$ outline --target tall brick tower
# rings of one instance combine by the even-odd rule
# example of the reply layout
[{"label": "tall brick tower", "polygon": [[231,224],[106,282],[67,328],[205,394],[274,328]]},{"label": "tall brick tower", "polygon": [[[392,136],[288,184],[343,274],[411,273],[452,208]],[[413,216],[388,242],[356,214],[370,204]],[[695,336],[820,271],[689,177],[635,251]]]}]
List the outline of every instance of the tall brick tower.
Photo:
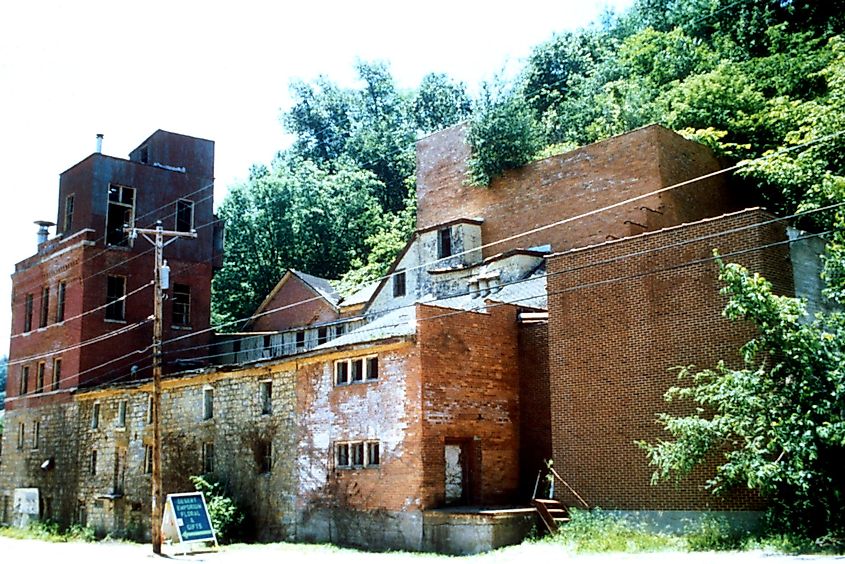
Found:
[{"label": "tall brick tower", "polygon": [[[220,256],[221,229],[213,215],[214,142],[158,130],[131,152],[128,160],[107,156],[97,151],[61,174],[55,238],[39,241],[37,253],[17,264],[13,275],[12,326],[6,408],[12,410],[60,400],[77,388],[131,379],[141,379],[150,376],[153,296],[153,247],[144,240],[129,241],[123,226],[153,227],[160,220],[165,229],[185,231],[196,229],[197,239],[176,241],[164,252],[171,269],[171,282],[164,307],[164,371],[172,371],[202,362],[210,339],[209,325],[211,277]],[[188,337],[167,344],[168,340],[182,336]]]}]

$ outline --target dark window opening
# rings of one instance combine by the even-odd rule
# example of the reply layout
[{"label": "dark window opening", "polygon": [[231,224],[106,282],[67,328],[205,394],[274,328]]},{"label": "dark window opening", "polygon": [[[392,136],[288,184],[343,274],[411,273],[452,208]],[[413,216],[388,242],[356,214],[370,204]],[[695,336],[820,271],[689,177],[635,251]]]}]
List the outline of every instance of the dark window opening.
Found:
[{"label": "dark window opening", "polygon": [[268,415],[272,413],[272,382],[270,381],[260,382],[260,393],[261,411],[262,415]]},{"label": "dark window opening", "polygon": [[352,466],[364,466],[364,447],[363,443],[358,443],[352,443],[350,446],[350,461]]},{"label": "dark window opening", "polygon": [[32,328],[33,306],[34,298],[33,294],[27,294],[25,300],[24,325],[24,332],[29,332]]},{"label": "dark window opening", "polygon": [[106,224],[106,244],[117,246],[129,246],[129,238],[128,233],[124,232],[124,227],[132,227],[134,223],[135,195],[135,190],[132,188],[114,185],[109,186],[107,217]]},{"label": "dark window opening", "polygon": [[203,472],[207,474],[214,471],[214,443],[204,443],[202,446],[202,454]]},{"label": "dark window opening", "polygon": [[349,382],[349,365],[347,361],[340,361],[335,364],[336,377],[335,379],[336,385],[340,385],[345,384]]},{"label": "dark window opening", "polygon": [[393,276],[393,297],[399,297],[406,295],[406,274],[403,269],[403,271],[396,271]]},{"label": "dark window opening", "polygon": [[363,369],[363,359],[357,359],[352,361],[352,382],[358,382],[363,381],[364,376]]},{"label": "dark window opening", "polygon": [[126,283],[126,278],[121,276],[108,276],[107,281],[107,291],[105,313],[106,320],[125,321],[125,305]]},{"label": "dark window opening", "polygon": [[46,327],[48,323],[49,304],[49,300],[50,292],[49,287],[43,287],[41,294],[41,305],[39,323],[39,327],[42,328]]},{"label": "dark window opening", "polygon": [[337,325],[335,331],[336,337],[338,337],[342,336],[345,332],[345,325]]},{"label": "dark window opening", "polygon": [[350,444],[346,443],[336,445],[336,466],[341,467],[349,467],[349,445]]},{"label": "dark window opening", "polygon": [[366,466],[378,466],[380,463],[380,453],[379,442],[366,442],[367,454],[367,459]]},{"label": "dark window opening", "polygon": [[62,366],[62,359],[58,358],[53,360],[53,369],[52,390],[54,391],[58,390],[60,386]]},{"label": "dark window opening", "polygon": [[140,162],[144,164],[148,164],[149,158],[149,154],[148,147],[145,146],[140,149],[140,153],[139,158]]},{"label": "dark window opening", "polygon": [[44,393],[44,383],[45,379],[46,363],[43,361],[38,363],[37,368],[36,380],[35,393]]},{"label": "dark window opening", "polygon": [[63,322],[65,317],[66,286],[66,281],[61,281],[58,286],[57,293],[57,303],[56,322]]},{"label": "dark window opening", "polygon": [[265,357],[272,357],[272,342],[271,335],[263,335],[263,345],[264,353]]},{"label": "dark window opening", "polygon": [[24,366],[21,368],[20,377],[19,394],[24,395],[28,393],[29,367],[30,366]]},{"label": "dark window opening", "polygon": [[183,232],[190,232],[194,226],[194,202],[187,200],[178,200],[176,206],[176,231]]},{"label": "dark window opening", "polygon": [[272,454],[272,443],[269,441],[263,441],[258,444],[258,461],[259,473],[265,474],[271,472],[273,463]]},{"label": "dark window opening", "polygon": [[297,349],[304,348],[305,344],[305,332],[303,331],[297,331],[296,334],[296,347]]},{"label": "dark window opening", "polygon": [[172,323],[177,326],[188,327],[191,325],[190,312],[190,306],[191,302],[190,295],[190,286],[185,284],[174,284],[172,304]]},{"label": "dark window opening", "polygon": [[320,345],[326,343],[328,340],[328,327],[319,327],[317,330],[317,344]]},{"label": "dark window opening", "polygon": [[96,475],[97,471],[97,450],[95,449],[91,451],[90,462],[90,475]]},{"label": "dark window opening", "polygon": [[65,234],[69,234],[71,232],[73,219],[74,209],[74,195],[72,194],[66,197],[65,210],[63,230]]},{"label": "dark window opening", "polygon": [[452,245],[451,228],[446,228],[438,230],[438,258],[445,258],[452,255]]},{"label": "dark window opening", "polygon": [[378,379],[378,357],[371,357],[366,359],[367,365],[367,379],[369,380]]}]

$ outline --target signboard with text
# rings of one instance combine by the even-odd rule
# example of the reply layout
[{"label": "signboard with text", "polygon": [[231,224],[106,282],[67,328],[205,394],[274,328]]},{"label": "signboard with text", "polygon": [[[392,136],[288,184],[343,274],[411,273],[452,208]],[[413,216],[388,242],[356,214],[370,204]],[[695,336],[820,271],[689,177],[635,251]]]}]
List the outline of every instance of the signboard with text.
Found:
[{"label": "signboard with text", "polygon": [[202,492],[171,494],[167,496],[163,518],[162,529],[165,536],[181,543],[212,541],[216,544],[216,538]]}]

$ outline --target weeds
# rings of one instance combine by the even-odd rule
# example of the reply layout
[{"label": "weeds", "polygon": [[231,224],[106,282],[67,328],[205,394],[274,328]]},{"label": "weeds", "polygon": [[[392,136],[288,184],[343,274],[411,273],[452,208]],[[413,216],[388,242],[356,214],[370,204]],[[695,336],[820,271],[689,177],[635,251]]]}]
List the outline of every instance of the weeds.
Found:
[{"label": "weeds", "polygon": [[43,540],[53,542],[67,542],[74,541],[93,542],[95,539],[94,531],[90,528],[79,525],[73,525],[68,528],[61,528],[59,524],[52,521],[34,521],[25,528],[7,527],[0,527],[0,535],[11,538],[22,539],[32,539]]}]

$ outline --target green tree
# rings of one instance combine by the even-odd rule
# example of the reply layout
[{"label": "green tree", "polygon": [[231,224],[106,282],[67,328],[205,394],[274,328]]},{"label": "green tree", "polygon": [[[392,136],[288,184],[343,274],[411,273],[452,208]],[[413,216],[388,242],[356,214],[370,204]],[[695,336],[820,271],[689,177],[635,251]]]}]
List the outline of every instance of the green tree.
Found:
[{"label": "green tree", "polygon": [[452,80],[446,75],[442,73],[429,73],[423,78],[417,91],[412,100],[411,107],[416,126],[420,131],[428,133],[449,127],[468,118],[471,111],[471,101],[466,92],[465,85]]},{"label": "green tree", "polygon": [[736,264],[720,265],[724,293],[730,298],[723,314],[730,320],[754,323],[759,334],[742,347],[743,368],[732,368],[722,361],[714,368],[696,372],[689,367],[680,373],[690,386],[670,389],[667,400],[691,402],[697,408],[688,415],[662,414],[658,417],[671,439],[643,445],[655,469],[654,481],[683,476],[702,463],[718,457],[720,461],[707,485],[716,494],[734,487],[748,487],[768,498],[777,517],[787,519],[791,528],[814,536],[845,531],[845,514],[840,510],[845,489],[845,475],[841,470],[845,461],[845,370],[845,316],[840,312],[803,323],[807,313],[801,300],[774,295],[770,282]]},{"label": "green tree", "polygon": [[365,261],[370,249],[368,238],[378,230],[382,210],[375,196],[384,188],[371,172],[359,168],[348,160],[334,161],[335,172],[328,172],[313,162],[282,154],[270,168],[255,168],[247,182],[231,189],[219,212],[227,227],[223,268],[215,275],[213,286],[215,323],[230,322],[250,315],[278,281],[287,268],[296,268],[321,277],[338,278],[352,266],[354,260]]}]

